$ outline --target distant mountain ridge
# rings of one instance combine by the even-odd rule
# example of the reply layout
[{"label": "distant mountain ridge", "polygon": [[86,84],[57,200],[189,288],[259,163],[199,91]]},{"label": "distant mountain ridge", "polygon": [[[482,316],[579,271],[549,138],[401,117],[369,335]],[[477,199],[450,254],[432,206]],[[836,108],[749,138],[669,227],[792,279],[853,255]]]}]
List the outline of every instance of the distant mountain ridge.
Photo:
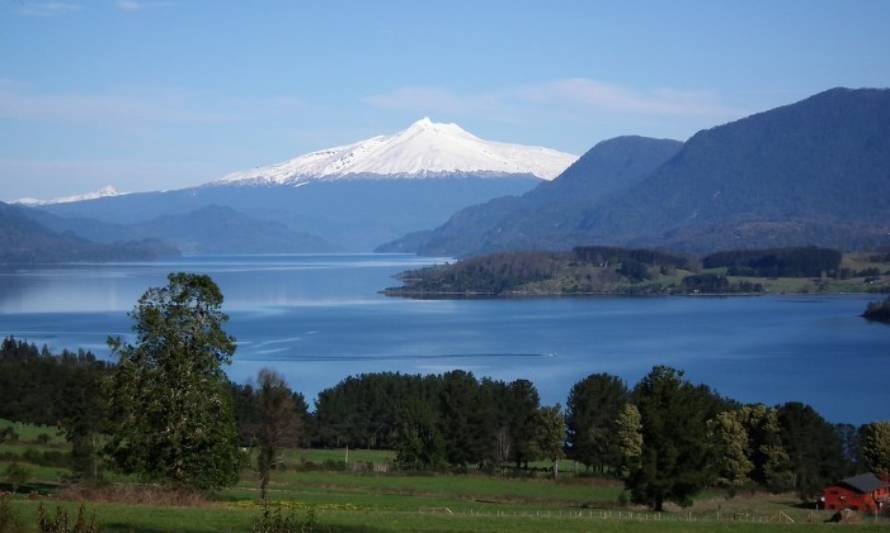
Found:
[{"label": "distant mountain ridge", "polygon": [[[606,205],[590,209],[578,229],[582,235],[639,243],[673,242],[685,248],[695,248],[696,233],[705,233],[721,227],[727,236],[726,248],[771,238],[781,239],[786,225],[797,225],[799,234],[809,242],[788,244],[838,245],[838,240],[859,243],[878,236],[890,227],[890,116],[890,89],[832,89],[801,101],[697,133],[686,144],[681,152],[646,179]],[[763,226],[762,235],[745,235],[731,228],[750,227],[755,224]],[[841,235],[822,241],[821,234],[833,226]]]},{"label": "distant mountain ridge", "polygon": [[22,207],[0,203],[0,264],[18,264],[107,261],[145,261],[178,256],[180,251],[159,241],[150,239],[105,244],[92,242],[68,233],[62,234],[54,232],[30,218]]},{"label": "distant mountain ridge", "polygon": [[338,251],[336,247],[317,236],[293,231],[279,223],[252,218],[231,208],[214,205],[209,205],[186,213],[162,215],[143,222],[128,224],[107,223],[88,218],[65,218],[40,209],[31,209],[24,211],[28,216],[52,230],[61,233],[71,233],[95,242],[106,243],[128,240],[156,239],[174,245],[184,253],[190,254],[259,253],[320,253]]},{"label": "distant mountain ridge", "polygon": [[185,214],[162,216],[133,226],[134,230],[140,235],[157,235],[162,239],[176,245],[185,253],[221,254],[227,253],[318,253],[339,251],[337,247],[317,236],[311,234],[296,232],[277,222],[253,219],[231,208],[217,205],[210,205]]},{"label": "distant mountain ridge", "polygon": [[829,90],[793,104],[787,105],[696,133],[672,155],[636,180],[614,181],[621,185],[605,195],[587,193],[547,195],[546,188],[569,191],[579,183],[602,180],[602,176],[580,165],[584,158],[553,182],[541,185],[527,195],[541,199],[530,214],[524,200],[500,199],[459,212],[445,224],[431,231],[416,233],[381,248],[432,254],[469,255],[498,250],[539,249],[567,249],[577,245],[604,244],[666,247],[683,251],[704,252],[722,249],[780,246],[816,245],[847,249],[880,246],[890,241],[890,89],[841,89]]}]

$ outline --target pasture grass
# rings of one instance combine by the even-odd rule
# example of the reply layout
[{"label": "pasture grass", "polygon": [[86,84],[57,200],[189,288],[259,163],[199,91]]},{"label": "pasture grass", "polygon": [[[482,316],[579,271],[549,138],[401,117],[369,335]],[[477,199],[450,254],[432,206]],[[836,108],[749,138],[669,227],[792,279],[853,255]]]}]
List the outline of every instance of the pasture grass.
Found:
[{"label": "pasture grass", "polygon": [[[823,523],[831,514],[803,508],[793,495],[743,494],[728,499],[722,491],[708,491],[700,495],[691,509],[668,506],[667,513],[659,514],[635,507],[620,507],[617,502],[623,487],[618,481],[573,475],[574,463],[564,460],[560,470],[567,474],[555,481],[540,474],[514,477],[473,472],[465,474],[409,474],[397,472],[377,473],[344,465],[335,469],[319,469],[318,465],[345,460],[345,449],[333,450],[289,450],[284,453],[288,468],[274,472],[268,500],[288,511],[300,514],[312,508],[326,532],[429,532],[508,531],[512,533],[573,532],[639,533],[658,532],[724,532],[728,533],[829,531],[838,526]],[[256,473],[245,470],[239,483],[206,500],[170,499],[177,504],[160,505],[157,499],[139,499],[130,504],[93,497],[85,503],[88,513],[93,513],[106,532],[162,533],[245,532],[262,510]],[[35,524],[38,506],[42,504],[52,513],[58,504],[74,515],[81,504],[75,491],[64,491],[67,469],[22,463],[31,470],[31,480],[13,499],[13,509],[22,514],[28,524]],[[65,444],[57,440],[43,447],[31,441],[48,429],[20,424],[16,428],[22,441],[0,444],[0,451],[15,451],[19,456],[28,448],[43,450],[65,450]],[[390,464],[394,457],[393,452],[377,450],[349,450],[349,465],[369,463]],[[876,522],[865,519],[856,528],[856,532],[890,531],[890,521]],[[127,475],[110,474],[107,479],[119,488],[132,487],[135,495],[140,490]],[[7,462],[0,462],[0,490],[9,490],[1,476]],[[35,498],[26,496],[33,491],[40,495]],[[536,467],[550,468],[545,461]],[[307,469],[306,461],[317,465]]]},{"label": "pasture grass", "polygon": [[[453,532],[470,531],[508,531],[512,533],[540,533],[545,531],[626,533],[671,532],[725,532],[730,533],[832,531],[839,526],[824,524],[822,514],[790,524],[766,513],[754,515],[725,515],[718,519],[716,515],[689,514],[680,512],[663,514],[635,511],[511,511],[465,512],[439,508],[400,510],[358,508],[352,509],[318,506],[315,511],[320,524],[332,532],[366,531],[370,532],[397,531]],[[223,504],[189,507],[139,505],[93,502],[88,505],[88,513],[94,513],[107,532],[159,533],[164,532],[246,532],[260,508],[256,506],[242,508]],[[29,523],[34,523],[39,502],[16,498],[15,508],[21,512]],[[887,531],[886,524],[866,522],[857,525],[854,529],[860,532]],[[57,504],[76,514],[79,502],[42,502],[51,511]]]},{"label": "pasture grass", "polygon": [[[22,443],[35,444],[39,444],[38,439],[43,434],[49,436],[48,445],[66,447],[66,442],[64,436],[57,427],[31,424],[16,422],[0,418],[0,430],[8,428],[12,428],[18,436],[17,442]],[[0,446],[7,444],[3,442]]]}]

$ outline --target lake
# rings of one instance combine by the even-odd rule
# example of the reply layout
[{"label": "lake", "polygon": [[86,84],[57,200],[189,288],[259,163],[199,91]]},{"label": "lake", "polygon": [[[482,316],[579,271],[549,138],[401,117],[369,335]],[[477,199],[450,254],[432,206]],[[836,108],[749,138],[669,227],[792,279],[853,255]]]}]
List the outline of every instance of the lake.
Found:
[{"label": "lake", "polygon": [[247,380],[263,367],[274,367],[311,401],[318,391],[351,374],[382,371],[436,373],[458,368],[506,380],[522,377],[534,381],[545,403],[564,402],[572,384],[592,372],[616,373],[632,385],[654,365],[663,364],[686,370],[688,377],[741,401],[773,404],[793,400],[807,402],[832,421],[857,423],[890,418],[890,326],[867,322],[859,316],[873,296],[655,297],[615,297],[421,301],[387,298],[377,291],[396,284],[393,274],[437,261],[403,254],[192,257],[171,262],[50,266],[0,270],[0,333],[59,348],[85,348],[107,358],[106,336],[130,334],[127,313],[147,287],[163,284],[168,271],[189,271],[210,274],[223,290],[230,319],[226,329],[238,339],[238,350],[228,374],[236,381]]}]

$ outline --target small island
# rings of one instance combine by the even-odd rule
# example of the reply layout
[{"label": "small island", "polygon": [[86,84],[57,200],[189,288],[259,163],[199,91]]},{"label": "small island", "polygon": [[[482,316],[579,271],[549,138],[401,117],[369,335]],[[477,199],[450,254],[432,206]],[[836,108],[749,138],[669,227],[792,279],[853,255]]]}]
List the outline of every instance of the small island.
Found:
[{"label": "small island", "polygon": [[497,253],[402,273],[397,276],[403,286],[385,289],[383,293],[389,296],[415,298],[450,298],[585,295],[734,295],[890,292],[890,252],[861,252],[846,254],[826,248],[806,247],[726,251],[701,257],[644,249],[631,249],[603,246],[586,246],[563,252],[535,251]]},{"label": "small island", "polygon": [[890,324],[890,296],[882,302],[874,302],[868,305],[862,316],[868,320],[882,322]]}]

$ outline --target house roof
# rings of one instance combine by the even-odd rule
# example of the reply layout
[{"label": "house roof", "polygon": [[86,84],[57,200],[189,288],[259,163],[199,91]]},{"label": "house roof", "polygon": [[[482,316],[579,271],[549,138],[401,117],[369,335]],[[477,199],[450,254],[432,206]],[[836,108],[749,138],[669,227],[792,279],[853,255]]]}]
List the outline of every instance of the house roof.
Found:
[{"label": "house roof", "polygon": [[890,486],[890,483],[881,480],[872,473],[866,473],[843,479],[840,483],[848,486],[862,493],[868,493],[878,489]]}]

